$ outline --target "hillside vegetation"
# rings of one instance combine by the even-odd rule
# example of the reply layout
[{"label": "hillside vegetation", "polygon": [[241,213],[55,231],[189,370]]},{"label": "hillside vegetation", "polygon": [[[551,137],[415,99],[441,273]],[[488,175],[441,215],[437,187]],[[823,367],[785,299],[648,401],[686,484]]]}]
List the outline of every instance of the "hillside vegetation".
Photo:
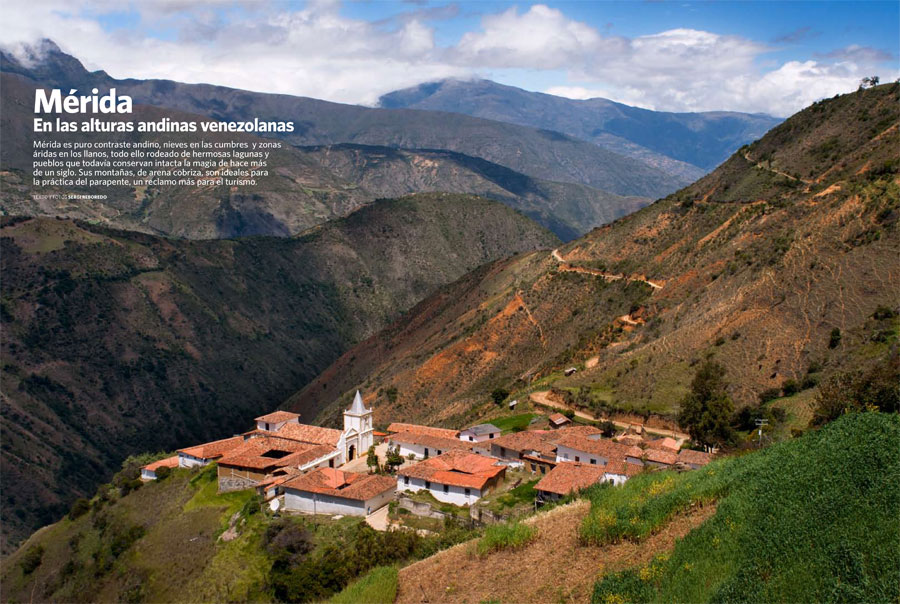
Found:
[{"label": "hillside vegetation", "polygon": [[[740,406],[758,404],[761,397],[811,388],[831,375],[884,362],[898,342],[897,313],[900,183],[897,159],[900,85],[889,84],[822,101],[788,119],[760,140],[738,151],[716,171],[685,189],[549,253],[537,252],[484,267],[433,294],[397,323],[357,346],[289,401],[298,407],[320,406],[354,389],[395,394],[376,401],[376,413],[420,421],[446,421],[489,412],[488,394],[500,386],[520,398],[535,390],[556,389],[559,395],[593,411],[653,412],[674,416],[700,361],[712,356],[726,368],[729,394]],[[570,366],[580,370],[566,378],[562,372]]]},{"label": "hillside vegetation", "polygon": [[717,501],[716,515],[645,566],[605,576],[594,586],[593,602],[781,602],[888,602],[900,599],[900,557],[896,556],[900,539],[900,417],[895,413],[852,413],[800,439],[775,445],[759,452],[717,462],[697,471],[682,474],[660,473],[637,477],[620,489],[596,489],[591,493],[592,509],[580,530],[585,541],[605,543],[626,539],[640,541],[681,510]]},{"label": "hillside vegetation", "polygon": [[[0,566],[0,599],[5,601],[126,602],[213,602],[225,601],[282,602],[321,602],[340,592],[357,577],[361,579],[348,590],[347,596],[365,589],[367,602],[390,601],[381,594],[396,591],[396,568],[389,567],[425,557],[472,536],[473,532],[453,526],[425,538],[412,531],[377,532],[358,517],[276,517],[261,508],[254,490],[217,495],[216,464],[201,470],[175,469],[166,479],[134,487],[124,478],[133,475],[136,465],[130,464],[108,485],[103,485],[91,502],[58,522],[34,534],[17,552],[5,558]],[[341,595],[335,601],[356,601]]]},{"label": "hillside vegetation", "polygon": [[56,219],[7,219],[0,230],[3,280],[2,309],[2,473],[12,488],[3,490],[4,552],[40,525],[57,520],[76,497],[90,493],[128,454],[204,442],[247,429],[250,419],[270,409],[306,383],[352,345],[388,324],[435,288],[484,263],[512,254],[559,243],[554,236],[523,216],[495,202],[467,196],[431,194],[378,202],[296,238],[255,238],[203,242],[168,239]]},{"label": "hillside vegetation", "polygon": [[397,602],[476,602],[480,601],[625,603],[630,602],[895,602],[900,596],[900,559],[896,555],[900,540],[900,417],[895,413],[864,412],[851,414],[802,437],[739,456],[715,461],[704,468],[688,472],[644,471],[621,486],[597,485],[584,490],[575,500],[529,518],[523,524],[501,525],[493,532],[515,534],[515,526],[527,526],[534,537],[510,549],[501,547],[484,553],[481,540],[468,542],[400,570]]}]

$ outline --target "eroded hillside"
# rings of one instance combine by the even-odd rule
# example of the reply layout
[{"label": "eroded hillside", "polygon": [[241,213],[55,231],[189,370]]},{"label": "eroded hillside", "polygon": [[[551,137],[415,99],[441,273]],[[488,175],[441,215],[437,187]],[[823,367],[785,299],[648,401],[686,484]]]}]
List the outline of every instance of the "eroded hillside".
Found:
[{"label": "eroded hillside", "polygon": [[[592,395],[620,408],[672,413],[685,392],[696,362],[710,354],[726,366],[732,395],[740,404],[752,401],[764,390],[804,376],[812,365],[827,372],[871,362],[896,342],[897,322],[875,314],[877,307],[896,307],[900,275],[897,259],[900,192],[898,185],[898,84],[890,84],[822,101],[789,119],[759,141],[741,150],[714,172],[692,186],[552,252],[540,252],[485,267],[428,298],[401,321],[352,350],[290,401],[299,406],[322,404],[355,388],[384,392],[396,387],[396,396],[383,396],[374,407],[386,416],[437,421],[464,413],[499,385],[517,393],[551,385],[566,389],[588,388]],[[567,378],[560,371],[571,365],[582,370]]]}]

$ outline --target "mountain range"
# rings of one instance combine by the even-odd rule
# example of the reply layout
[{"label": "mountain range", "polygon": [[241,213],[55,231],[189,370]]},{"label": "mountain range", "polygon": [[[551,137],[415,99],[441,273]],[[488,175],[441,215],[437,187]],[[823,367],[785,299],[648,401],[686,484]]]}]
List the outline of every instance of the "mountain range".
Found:
[{"label": "mountain range", "polygon": [[319,409],[323,421],[334,421],[334,411],[356,388],[378,396],[374,406],[383,417],[404,417],[411,421],[463,424],[490,410],[489,394],[497,387],[526,398],[533,390],[556,390],[596,409],[675,415],[699,361],[711,356],[726,367],[731,395],[739,405],[757,404],[762,393],[791,383],[809,382],[883,358],[897,343],[897,323],[889,309],[896,307],[899,200],[897,157],[900,85],[894,83],[822,101],[793,116],[753,144],[741,148],[720,167],[691,186],[550,252],[537,251],[480,268],[422,301],[400,321],[352,349],[289,401],[297,409]]},{"label": "mountain range", "polygon": [[654,111],[633,107],[602,98],[576,100],[542,93],[532,92],[486,80],[450,80],[427,83],[382,95],[379,106],[387,108],[407,108],[458,113],[560,132],[650,164],[668,173],[695,180],[721,163],[737,148],[760,137],[782,120],[767,115],[731,112],[677,113]]}]

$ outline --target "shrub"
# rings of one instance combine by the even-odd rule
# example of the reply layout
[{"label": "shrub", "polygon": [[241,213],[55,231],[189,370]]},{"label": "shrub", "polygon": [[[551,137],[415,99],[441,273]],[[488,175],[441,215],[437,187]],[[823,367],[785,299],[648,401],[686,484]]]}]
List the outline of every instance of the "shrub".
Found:
[{"label": "shrub", "polygon": [[503,404],[503,403],[510,394],[508,390],[501,388],[495,388],[491,394],[491,398],[495,404],[499,406]]},{"label": "shrub", "polygon": [[781,394],[781,389],[772,387],[760,392],[758,396],[761,403],[765,403],[779,398]]},{"label": "shrub", "polygon": [[483,537],[478,541],[477,550],[479,555],[484,556],[491,552],[506,549],[514,549],[522,547],[536,537],[536,530],[533,526],[524,524],[520,522],[512,522],[492,525],[487,528]]},{"label": "shrub", "polygon": [[897,315],[896,311],[884,305],[879,305],[873,313],[873,318],[879,320],[895,318]]},{"label": "shrub", "polygon": [[80,517],[89,511],[91,507],[90,500],[83,498],[78,498],[73,503],[69,511],[68,516],[69,520],[74,520]]},{"label": "shrub", "polygon": [[795,394],[800,391],[800,384],[796,380],[792,379],[787,379],[782,385],[782,389],[783,395],[787,397]]},{"label": "shrub", "polygon": [[828,347],[832,349],[836,348],[840,344],[842,336],[839,328],[836,327],[831,330]]},{"label": "shrub", "polygon": [[29,548],[22,557],[19,564],[24,574],[28,575],[35,571],[41,564],[44,551],[43,545],[36,545]]},{"label": "shrub", "polygon": [[160,466],[155,472],[158,481],[166,480],[171,474],[171,468],[167,466]]}]

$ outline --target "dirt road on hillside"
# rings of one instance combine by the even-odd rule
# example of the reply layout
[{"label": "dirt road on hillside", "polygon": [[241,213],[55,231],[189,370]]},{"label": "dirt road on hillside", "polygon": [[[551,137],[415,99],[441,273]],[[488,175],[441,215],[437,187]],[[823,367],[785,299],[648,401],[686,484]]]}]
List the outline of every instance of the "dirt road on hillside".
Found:
[{"label": "dirt road on hillside", "polygon": [[574,272],[596,276],[612,281],[623,279],[634,282],[642,282],[657,290],[662,289],[663,285],[659,283],[653,282],[639,276],[629,276],[622,274],[616,274],[590,268],[573,265],[564,260],[559,253],[558,249],[554,249],[551,254],[552,258],[559,263],[559,270],[566,272]]},{"label": "dirt road on hillside", "polygon": [[[539,391],[530,394],[530,398],[534,403],[548,407],[564,410],[572,410],[579,417],[591,421],[604,421],[604,418],[595,416],[589,413],[579,409],[575,409],[564,403],[553,398],[551,391]],[[642,426],[648,431],[657,434],[662,434],[675,438],[679,446],[690,438],[688,434],[669,429],[649,426]],[[610,420],[616,426],[623,429],[627,429],[634,425],[634,422],[625,422],[614,420]]]}]

